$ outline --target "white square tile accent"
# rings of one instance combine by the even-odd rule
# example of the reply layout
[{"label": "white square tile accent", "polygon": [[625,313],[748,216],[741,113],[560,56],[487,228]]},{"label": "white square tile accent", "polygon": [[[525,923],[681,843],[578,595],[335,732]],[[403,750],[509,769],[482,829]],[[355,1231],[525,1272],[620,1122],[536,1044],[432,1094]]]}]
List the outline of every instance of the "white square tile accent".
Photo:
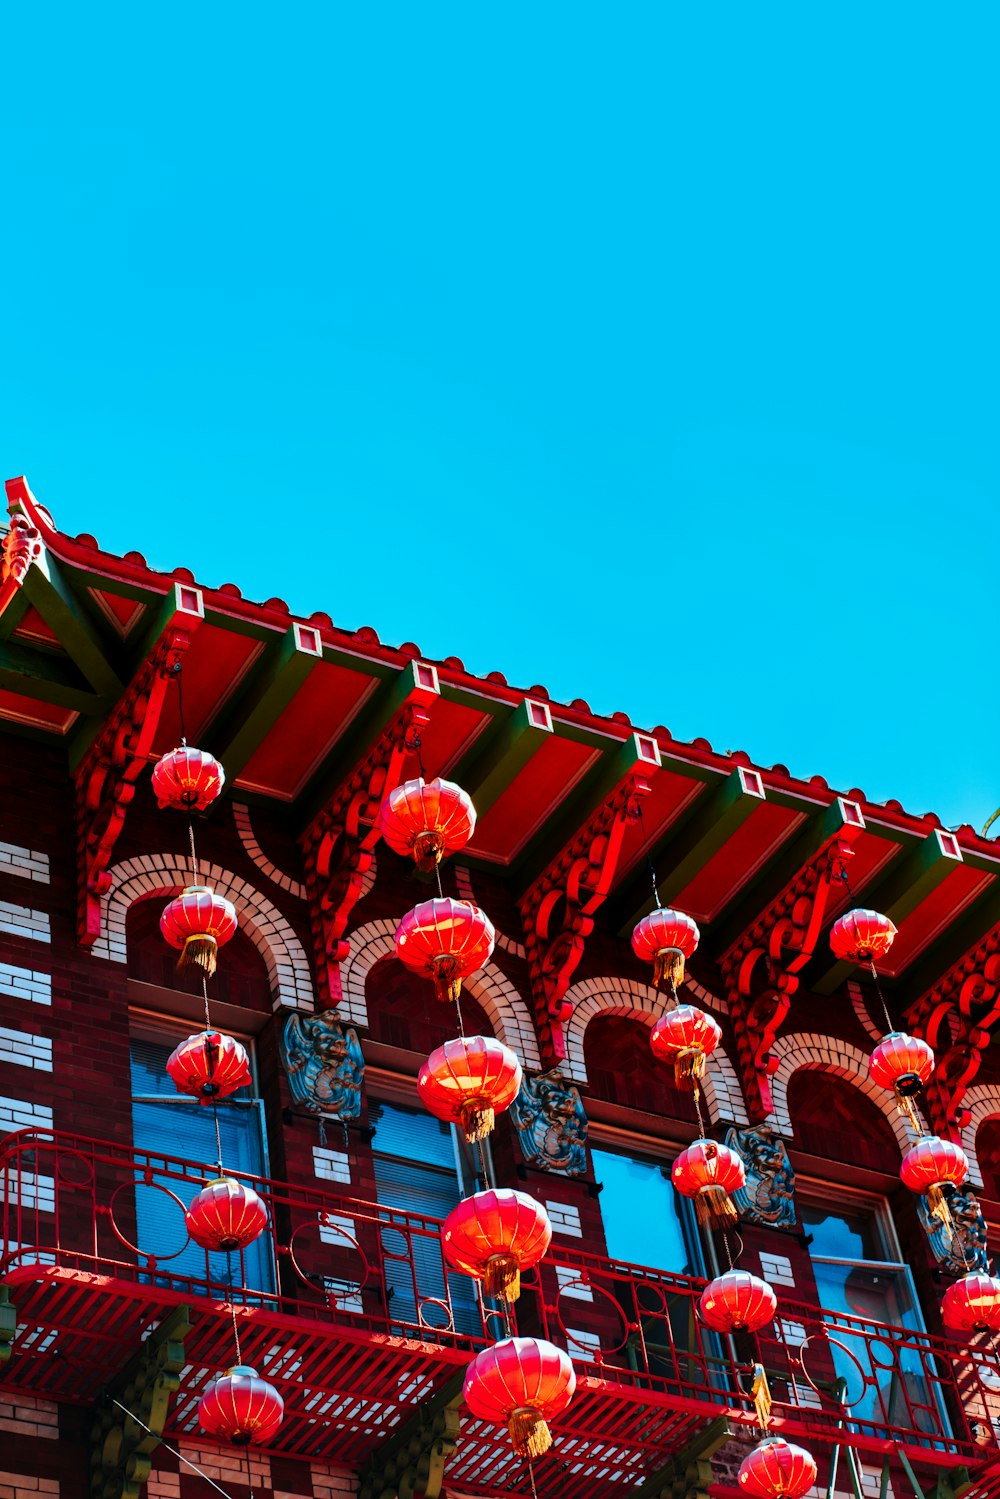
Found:
[{"label": "white square tile accent", "polygon": [[761,1263],[761,1272],[764,1279],[773,1286],[794,1287],[795,1282],[792,1270],[791,1262],[787,1257],[763,1252],[760,1257]]},{"label": "white square tile accent", "polygon": [[36,1209],[46,1212],[55,1212],[54,1177],[41,1175],[9,1169],[0,1172],[0,1176],[10,1185],[9,1198],[18,1203],[23,1210]]},{"label": "white square tile accent", "polygon": [[356,1238],[356,1225],[354,1219],[345,1215],[333,1213],[326,1214],[327,1222],[319,1222],[319,1237],[322,1242],[347,1248],[351,1248],[351,1240]]},{"label": "white square tile accent", "polygon": [[600,1338],[598,1334],[566,1327],[565,1332],[571,1359],[574,1355],[574,1350],[577,1355],[581,1354],[585,1355],[595,1353],[600,1350]]},{"label": "white square tile accent", "polygon": [[52,1004],[51,979],[49,975],[7,963],[0,963],[0,998],[14,998],[47,1005]]},{"label": "white square tile accent", "polygon": [[313,1150],[314,1172],[318,1178],[342,1184],[350,1184],[351,1179],[349,1158],[346,1153],[316,1146]]},{"label": "white square tile accent", "polygon": [[50,883],[49,859],[46,854],[0,841],[0,874],[6,873],[21,876],[45,884]]},{"label": "white square tile accent", "polygon": [[790,1347],[800,1347],[806,1342],[806,1330],[804,1325],[798,1321],[780,1318],[779,1325],[782,1340]]},{"label": "white square tile accent", "polygon": [[0,1063],[7,1062],[49,1072],[53,1071],[52,1054],[52,1042],[47,1038],[0,1027]]},{"label": "white square tile accent", "polygon": [[594,1298],[590,1287],[580,1282],[579,1271],[572,1267],[566,1266],[556,1266],[556,1276],[561,1293],[568,1299],[574,1299],[592,1303]]},{"label": "white square tile accent", "polygon": [[10,1098],[0,1097],[0,1132],[4,1132],[28,1128],[51,1130],[53,1126],[53,1110],[43,1105],[34,1104]]},{"label": "white square tile accent", "polygon": [[581,1238],[583,1234],[579,1210],[575,1205],[555,1202],[550,1200],[545,1205],[554,1233]]},{"label": "white square tile accent", "polygon": [[17,936],[47,943],[51,942],[49,918],[47,913],[5,901],[0,901],[0,931],[5,931]]}]

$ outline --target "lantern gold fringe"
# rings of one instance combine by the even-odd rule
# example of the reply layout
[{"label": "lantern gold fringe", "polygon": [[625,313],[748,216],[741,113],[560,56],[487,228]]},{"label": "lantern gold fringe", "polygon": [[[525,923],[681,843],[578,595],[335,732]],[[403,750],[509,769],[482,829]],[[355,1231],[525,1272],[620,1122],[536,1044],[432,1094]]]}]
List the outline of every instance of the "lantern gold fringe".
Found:
[{"label": "lantern gold fringe", "polygon": [[928,1188],[926,1193],[931,1215],[938,1218],[941,1223],[948,1227],[953,1227],[952,1217],[946,1196],[941,1186],[937,1184],[931,1184]]},{"label": "lantern gold fringe", "polygon": [[216,973],[218,945],[214,937],[203,934],[196,934],[186,938],[177,963],[177,971],[183,971],[193,968],[201,968],[207,977],[212,977]]},{"label": "lantern gold fringe", "polygon": [[754,1375],[751,1393],[754,1403],[758,1424],[762,1430],[766,1431],[769,1425],[772,1405],[772,1399],[765,1370],[762,1364],[758,1363],[754,1365]]},{"label": "lantern gold fringe", "polygon": [[688,1087],[693,1091],[697,1091],[697,1082],[704,1075],[706,1060],[705,1052],[699,1047],[684,1048],[676,1054],[674,1061],[674,1069],[675,1081],[680,1088]]},{"label": "lantern gold fringe", "polygon": [[536,1410],[529,1408],[516,1408],[508,1419],[508,1429],[515,1452],[521,1457],[538,1458],[552,1447],[552,1437],[548,1426],[543,1418]]},{"label": "lantern gold fringe", "polygon": [[495,1123],[495,1110],[488,1102],[470,1102],[461,1105],[460,1116],[466,1138],[469,1143],[475,1143],[487,1137],[493,1130]]},{"label": "lantern gold fringe", "polygon": [[898,1113],[902,1116],[907,1118],[915,1133],[919,1136],[923,1133],[923,1128],[917,1114],[912,1097],[901,1092],[897,1088],[896,1092]]},{"label": "lantern gold fringe", "polygon": [[485,1295],[499,1298],[508,1303],[516,1301],[520,1294],[520,1284],[519,1263],[515,1256],[508,1254],[497,1254],[490,1257],[485,1266],[483,1276],[483,1290]]},{"label": "lantern gold fringe", "polygon": [[414,860],[417,868],[421,873],[431,873],[442,860],[444,852],[444,843],[440,833],[430,830],[425,830],[415,838],[412,851]]},{"label": "lantern gold fringe", "polygon": [[677,948],[668,948],[657,953],[655,957],[653,979],[655,987],[662,992],[671,993],[684,982],[685,972],[685,962],[683,953]]},{"label": "lantern gold fringe", "polygon": [[457,963],[454,957],[447,955],[435,961],[433,977],[437,998],[443,1003],[456,1002],[461,992],[462,978],[456,973]]},{"label": "lantern gold fringe", "polygon": [[732,1199],[721,1185],[711,1185],[701,1189],[695,1200],[696,1214],[699,1222],[704,1226],[722,1229],[734,1228],[738,1221],[738,1212]]}]

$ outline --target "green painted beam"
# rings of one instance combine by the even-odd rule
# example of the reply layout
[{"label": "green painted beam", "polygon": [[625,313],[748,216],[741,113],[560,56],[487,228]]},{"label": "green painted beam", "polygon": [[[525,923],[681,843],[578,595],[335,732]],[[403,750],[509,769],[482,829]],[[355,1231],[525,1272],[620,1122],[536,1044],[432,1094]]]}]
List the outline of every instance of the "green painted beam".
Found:
[{"label": "green painted beam", "polygon": [[985,891],[918,956],[897,982],[896,989],[901,1007],[907,1009],[937,983],[1000,922],[1000,879]]},{"label": "green painted beam", "polygon": [[548,704],[540,700],[526,698],[491,725],[450,773],[448,777],[468,792],[480,818],[496,803],[541,746],[552,737],[553,727]]},{"label": "green painted beam", "polygon": [[243,689],[203,736],[225,768],[228,789],[232,789],[236,780],[322,657],[322,646],[318,629],[294,623],[256,665]]},{"label": "green painted beam", "polygon": [[429,662],[411,661],[390,678],[378,681],[370,696],[297,800],[297,807],[301,813],[298,823],[299,832],[304,831],[323,810],[366,756],[397,712],[410,700],[429,702],[440,695],[436,670]]},{"label": "green painted beam", "polygon": [[[661,903],[669,905],[766,799],[762,780],[757,772],[738,766],[716,786],[702,792],[657,844],[653,859]],[[625,935],[629,934],[640,917],[653,907],[650,873],[644,862],[608,905],[608,919]]]},{"label": "green painted beam", "polygon": [[670,1499],[679,1492],[691,1495],[707,1493],[713,1478],[710,1466],[711,1458],[734,1434],[729,1428],[728,1417],[722,1416],[707,1422],[684,1446],[674,1453],[660,1469],[647,1476],[635,1493],[637,1499]]},{"label": "green painted beam", "polygon": [[29,603],[35,607],[98,695],[115,699],[121,694],[123,684],[118,672],[108,658],[108,647],[76,597],[54,557],[45,551],[29,567],[21,590]]},{"label": "green painted beam", "polygon": [[[956,855],[957,841],[951,844],[954,835],[935,829],[909,851],[897,855],[883,873],[858,893],[855,904],[884,913],[898,926],[955,869],[960,860]],[[805,972],[803,987],[819,994],[828,995],[858,971],[856,965],[835,960],[824,940]]]},{"label": "green painted beam", "polygon": [[33,699],[85,714],[94,714],[106,711],[113,701],[98,694],[72,661],[48,652],[28,648],[17,642],[0,642],[0,687]]},{"label": "green painted beam", "polygon": [[30,606],[21,588],[14,588],[11,593],[6,606],[0,614],[0,640],[6,640],[10,638],[22,621]]},{"label": "green painted beam", "polygon": [[516,896],[520,897],[529,889],[628,775],[635,773],[654,773],[660,763],[659,751],[654,737],[637,732],[604,753],[596,764],[538,831],[512,865],[511,883]]},{"label": "green painted beam", "polygon": [[717,958],[729,950],[812,859],[826,843],[850,827],[856,826],[861,814],[857,804],[836,797],[827,807],[816,810],[769,859],[735,900],[730,902],[711,927],[703,940],[706,952]]}]

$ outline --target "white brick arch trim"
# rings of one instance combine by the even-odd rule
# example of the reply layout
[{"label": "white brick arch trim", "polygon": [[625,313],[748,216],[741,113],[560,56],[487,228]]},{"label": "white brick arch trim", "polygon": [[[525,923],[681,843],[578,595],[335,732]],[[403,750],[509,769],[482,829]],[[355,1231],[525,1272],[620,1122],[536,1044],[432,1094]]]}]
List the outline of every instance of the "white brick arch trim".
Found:
[{"label": "white brick arch trim", "polygon": [[851,1043],[819,1034],[797,1033],[780,1036],[770,1051],[777,1064],[772,1080],[773,1111],[771,1121],[778,1132],[789,1139],[794,1139],[794,1122],[790,1117],[788,1105],[788,1088],[792,1076],[802,1068],[822,1071],[851,1083],[878,1108],[890,1124],[901,1152],[907,1151],[914,1140],[904,1117],[899,1114],[894,1095],[872,1082],[868,1075],[868,1053]]},{"label": "white brick arch trim", "polygon": [[[588,1078],[584,1047],[586,1029],[590,1021],[599,1014],[623,1017],[639,1021],[651,1027],[666,1009],[666,997],[652,986],[616,976],[583,980],[569,989],[565,999],[573,1004],[573,1011],[567,1026],[567,1066],[575,1081],[586,1085]],[[702,1083],[702,1091],[711,1123],[729,1122],[746,1126],[748,1119],[741,1089],[734,1067],[721,1045],[710,1057]]]},{"label": "white brick arch trim", "polygon": [[978,1161],[977,1138],[980,1127],[989,1120],[1000,1118],[1000,1086],[993,1084],[982,1084],[968,1089],[963,1100],[963,1107],[968,1108],[971,1115],[970,1122],[962,1132],[961,1143],[969,1161],[969,1179],[973,1186],[980,1189],[984,1186],[981,1168]]},{"label": "white brick arch trim", "polygon": [[[526,1069],[538,1071],[541,1065],[537,1039],[528,1006],[505,974],[491,962],[463,982],[463,989],[482,1006],[493,1025],[496,1037],[515,1051]],[[395,952],[395,933],[399,922],[381,919],[366,924],[350,934],[348,955],[340,965],[340,994],[338,1006],[344,1016],[357,1024],[367,1025],[368,1019],[365,985],[368,974],[377,963]]]},{"label": "white brick arch trim", "polygon": [[[237,875],[215,864],[201,863],[200,878],[235,905],[241,929],[262,955],[267,969],[275,1010],[280,1006],[302,1010],[314,1009],[314,992],[307,954],[289,922],[263,894]],[[129,907],[137,901],[176,894],[192,881],[190,863],[173,854],[152,854],[127,860],[110,870],[112,885],[109,893],[102,901],[102,932],[90,951],[98,956],[122,963],[127,963],[126,917]]]}]

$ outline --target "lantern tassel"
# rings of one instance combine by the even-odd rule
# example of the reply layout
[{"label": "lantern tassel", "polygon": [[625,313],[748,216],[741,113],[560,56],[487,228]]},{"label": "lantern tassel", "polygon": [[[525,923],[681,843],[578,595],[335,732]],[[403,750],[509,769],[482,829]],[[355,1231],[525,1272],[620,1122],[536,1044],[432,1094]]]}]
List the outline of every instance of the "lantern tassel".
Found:
[{"label": "lantern tassel", "polygon": [[738,1212],[732,1199],[721,1185],[710,1185],[701,1190],[695,1200],[696,1213],[699,1223],[704,1226],[721,1229],[734,1228],[738,1222]]},{"label": "lantern tassel", "polygon": [[914,1131],[918,1136],[922,1134],[923,1130],[914,1105],[912,1097],[897,1090],[897,1108],[900,1115],[907,1118]]},{"label": "lantern tassel", "polygon": [[762,1364],[758,1363],[754,1365],[754,1374],[751,1392],[758,1424],[764,1432],[768,1429],[771,1415],[772,1399],[765,1370]]},{"label": "lantern tassel", "polygon": [[431,873],[441,861],[444,853],[444,844],[440,834],[433,831],[426,831],[415,838],[413,846],[413,856],[417,869],[422,873]]},{"label": "lantern tassel", "polygon": [[653,978],[654,986],[662,992],[671,993],[684,982],[685,972],[685,962],[683,953],[677,948],[666,948],[655,955]]},{"label": "lantern tassel", "polygon": [[927,1190],[927,1197],[931,1215],[938,1218],[941,1223],[947,1227],[953,1227],[952,1217],[946,1196],[940,1184],[931,1184]]},{"label": "lantern tassel", "polygon": [[486,1296],[497,1297],[509,1304],[517,1300],[520,1293],[519,1261],[511,1254],[495,1254],[487,1260],[483,1275],[483,1291]]},{"label": "lantern tassel", "polygon": [[515,1409],[509,1417],[508,1428],[515,1452],[521,1457],[538,1458],[552,1447],[552,1437],[548,1426],[543,1418],[536,1410],[524,1407]]},{"label": "lantern tassel", "polygon": [[699,1047],[684,1048],[676,1054],[674,1061],[674,1069],[675,1081],[680,1088],[688,1087],[693,1092],[697,1090],[697,1081],[704,1075],[706,1060],[705,1052]]},{"label": "lantern tassel", "polygon": [[436,960],[434,967],[434,982],[437,998],[444,1003],[457,1002],[461,991],[461,976],[456,974],[457,962],[453,956],[447,955],[440,959]]},{"label": "lantern tassel", "polygon": [[469,1143],[475,1143],[487,1137],[493,1130],[495,1123],[495,1111],[492,1105],[487,1102],[476,1102],[468,1101],[461,1106],[460,1115],[466,1138]]},{"label": "lantern tassel", "polygon": [[177,971],[182,972],[192,968],[201,968],[207,977],[213,977],[216,971],[218,945],[215,938],[206,934],[195,934],[186,938],[177,963]]}]

